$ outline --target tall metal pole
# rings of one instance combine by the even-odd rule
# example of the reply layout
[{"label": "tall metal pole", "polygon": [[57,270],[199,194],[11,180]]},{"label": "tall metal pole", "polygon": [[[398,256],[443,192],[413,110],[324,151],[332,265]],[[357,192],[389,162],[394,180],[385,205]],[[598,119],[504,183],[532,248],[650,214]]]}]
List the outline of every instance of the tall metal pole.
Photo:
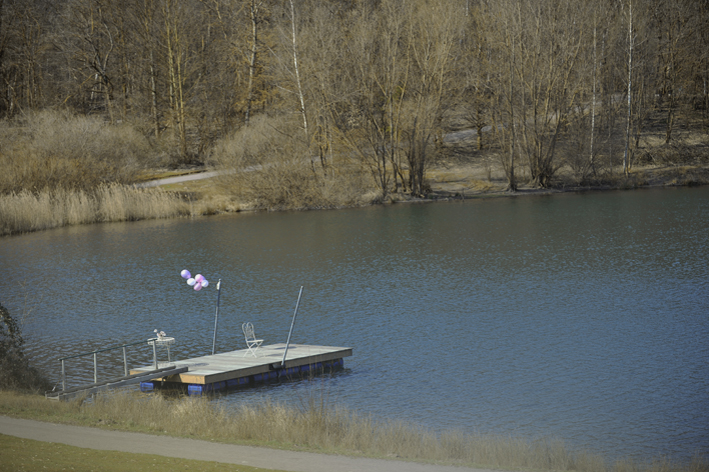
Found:
[{"label": "tall metal pole", "polygon": [[303,286],[301,286],[292,321],[288,336],[283,358],[282,361],[282,367],[285,367],[285,363],[288,349],[292,333],[296,319],[297,314],[303,290]]},{"label": "tall metal pole", "polygon": [[221,287],[221,280],[220,278],[217,284],[217,289],[218,293],[216,310],[215,319],[214,331],[213,340],[213,344],[212,355],[214,355],[215,354],[217,334],[218,318],[220,301]]}]

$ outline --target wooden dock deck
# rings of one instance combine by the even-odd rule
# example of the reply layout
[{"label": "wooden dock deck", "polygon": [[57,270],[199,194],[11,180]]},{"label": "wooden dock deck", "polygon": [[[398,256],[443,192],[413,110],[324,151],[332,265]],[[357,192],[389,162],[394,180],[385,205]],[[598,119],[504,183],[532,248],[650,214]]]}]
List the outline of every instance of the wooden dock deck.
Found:
[{"label": "wooden dock deck", "polygon": [[[174,366],[175,368],[188,367],[188,371],[162,378],[155,381],[141,383],[141,390],[152,390],[158,382],[166,384],[187,384],[189,394],[200,394],[225,388],[256,383],[280,377],[319,371],[323,369],[343,366],[343,358],[352,356],[352,348],[290,344],[287,351],[285,366],[281,365],[286,347],[285,343],[263,346],[256,350],[257,357],[252,356],[248,349],[244,349],[167,363],[161,361],[158,367]],[[154,370],[154,365],[131,369],[131,375]]]}]

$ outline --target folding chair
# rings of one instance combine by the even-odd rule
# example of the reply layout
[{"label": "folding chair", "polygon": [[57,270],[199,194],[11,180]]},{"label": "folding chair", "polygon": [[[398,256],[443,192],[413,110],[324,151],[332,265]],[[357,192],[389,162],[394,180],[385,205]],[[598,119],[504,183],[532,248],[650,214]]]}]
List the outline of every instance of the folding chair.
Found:
[{"label": "folding chair", "polygon": [[257,358],[256,350],[262,345],[264,339],[256,339],[252,322],[242,323],[242,330],[244,334],[246,343],[249,351],[244,354],[244,358],[248,354],[250,354]]}]

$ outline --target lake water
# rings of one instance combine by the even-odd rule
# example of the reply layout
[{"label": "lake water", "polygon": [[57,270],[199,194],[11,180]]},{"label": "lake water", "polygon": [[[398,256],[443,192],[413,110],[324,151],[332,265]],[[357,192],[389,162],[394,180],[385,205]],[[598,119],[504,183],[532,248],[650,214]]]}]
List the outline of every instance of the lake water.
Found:
[{"label": "lake water", "polygon": [[[353,347],[354,354],[338,374],[313,381],[287,382],[236,391],[221,399],[229,403],[272,400],[299,404],[312,395],[325,395],[330,402],[384,419],[405,420],[439,431],[451,429],[534,438],[561,438],[571,446],[617,458],[629,456],[640,459],[664,455],[681,461],[709,450],[709,187],[511,198],[430,204],[404,204],[338,211],[244,214],[203,218],[73,227],[0,239],[0,302],[16,315],[31,309],[25,328],[29,350],[39,367],[58,382],[60,357],[101,347],[148,339],[156,328],[178,339],[171,353],[179,359],[211,353],[217,279],[223,279],[217,351],[245,348],[240,323],[251,320],[266,343],[285,342],[300,285],[305,287],[293,339],[297,343]],[[92,379],[91,359],[68,363],[71,386]],[[200,292],[191,291],[179,274],[182,269],[204,274],[212,284]],[[131,362],[148,363],[152,357],[147,347],[134,352]]]}]

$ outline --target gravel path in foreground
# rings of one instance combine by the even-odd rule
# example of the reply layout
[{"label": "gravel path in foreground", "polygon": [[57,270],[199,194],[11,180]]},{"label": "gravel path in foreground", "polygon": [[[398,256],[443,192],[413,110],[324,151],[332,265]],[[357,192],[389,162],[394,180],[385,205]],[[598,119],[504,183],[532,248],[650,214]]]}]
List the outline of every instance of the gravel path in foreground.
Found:
[{"label": "gravel path in foreground", "polygon": [[492,472],[486,470],[444,466],[417,464],[408,462],[371,459],[279,450],[246,446],[230,445],[205,441],[127,432],[114,431],[95,428],[72,426],[0,416],[0,434],[9,435],[21,438],[62,444],[91,449],[151,454],[178,458],[246,465],[254,467],[301,472]]}]

